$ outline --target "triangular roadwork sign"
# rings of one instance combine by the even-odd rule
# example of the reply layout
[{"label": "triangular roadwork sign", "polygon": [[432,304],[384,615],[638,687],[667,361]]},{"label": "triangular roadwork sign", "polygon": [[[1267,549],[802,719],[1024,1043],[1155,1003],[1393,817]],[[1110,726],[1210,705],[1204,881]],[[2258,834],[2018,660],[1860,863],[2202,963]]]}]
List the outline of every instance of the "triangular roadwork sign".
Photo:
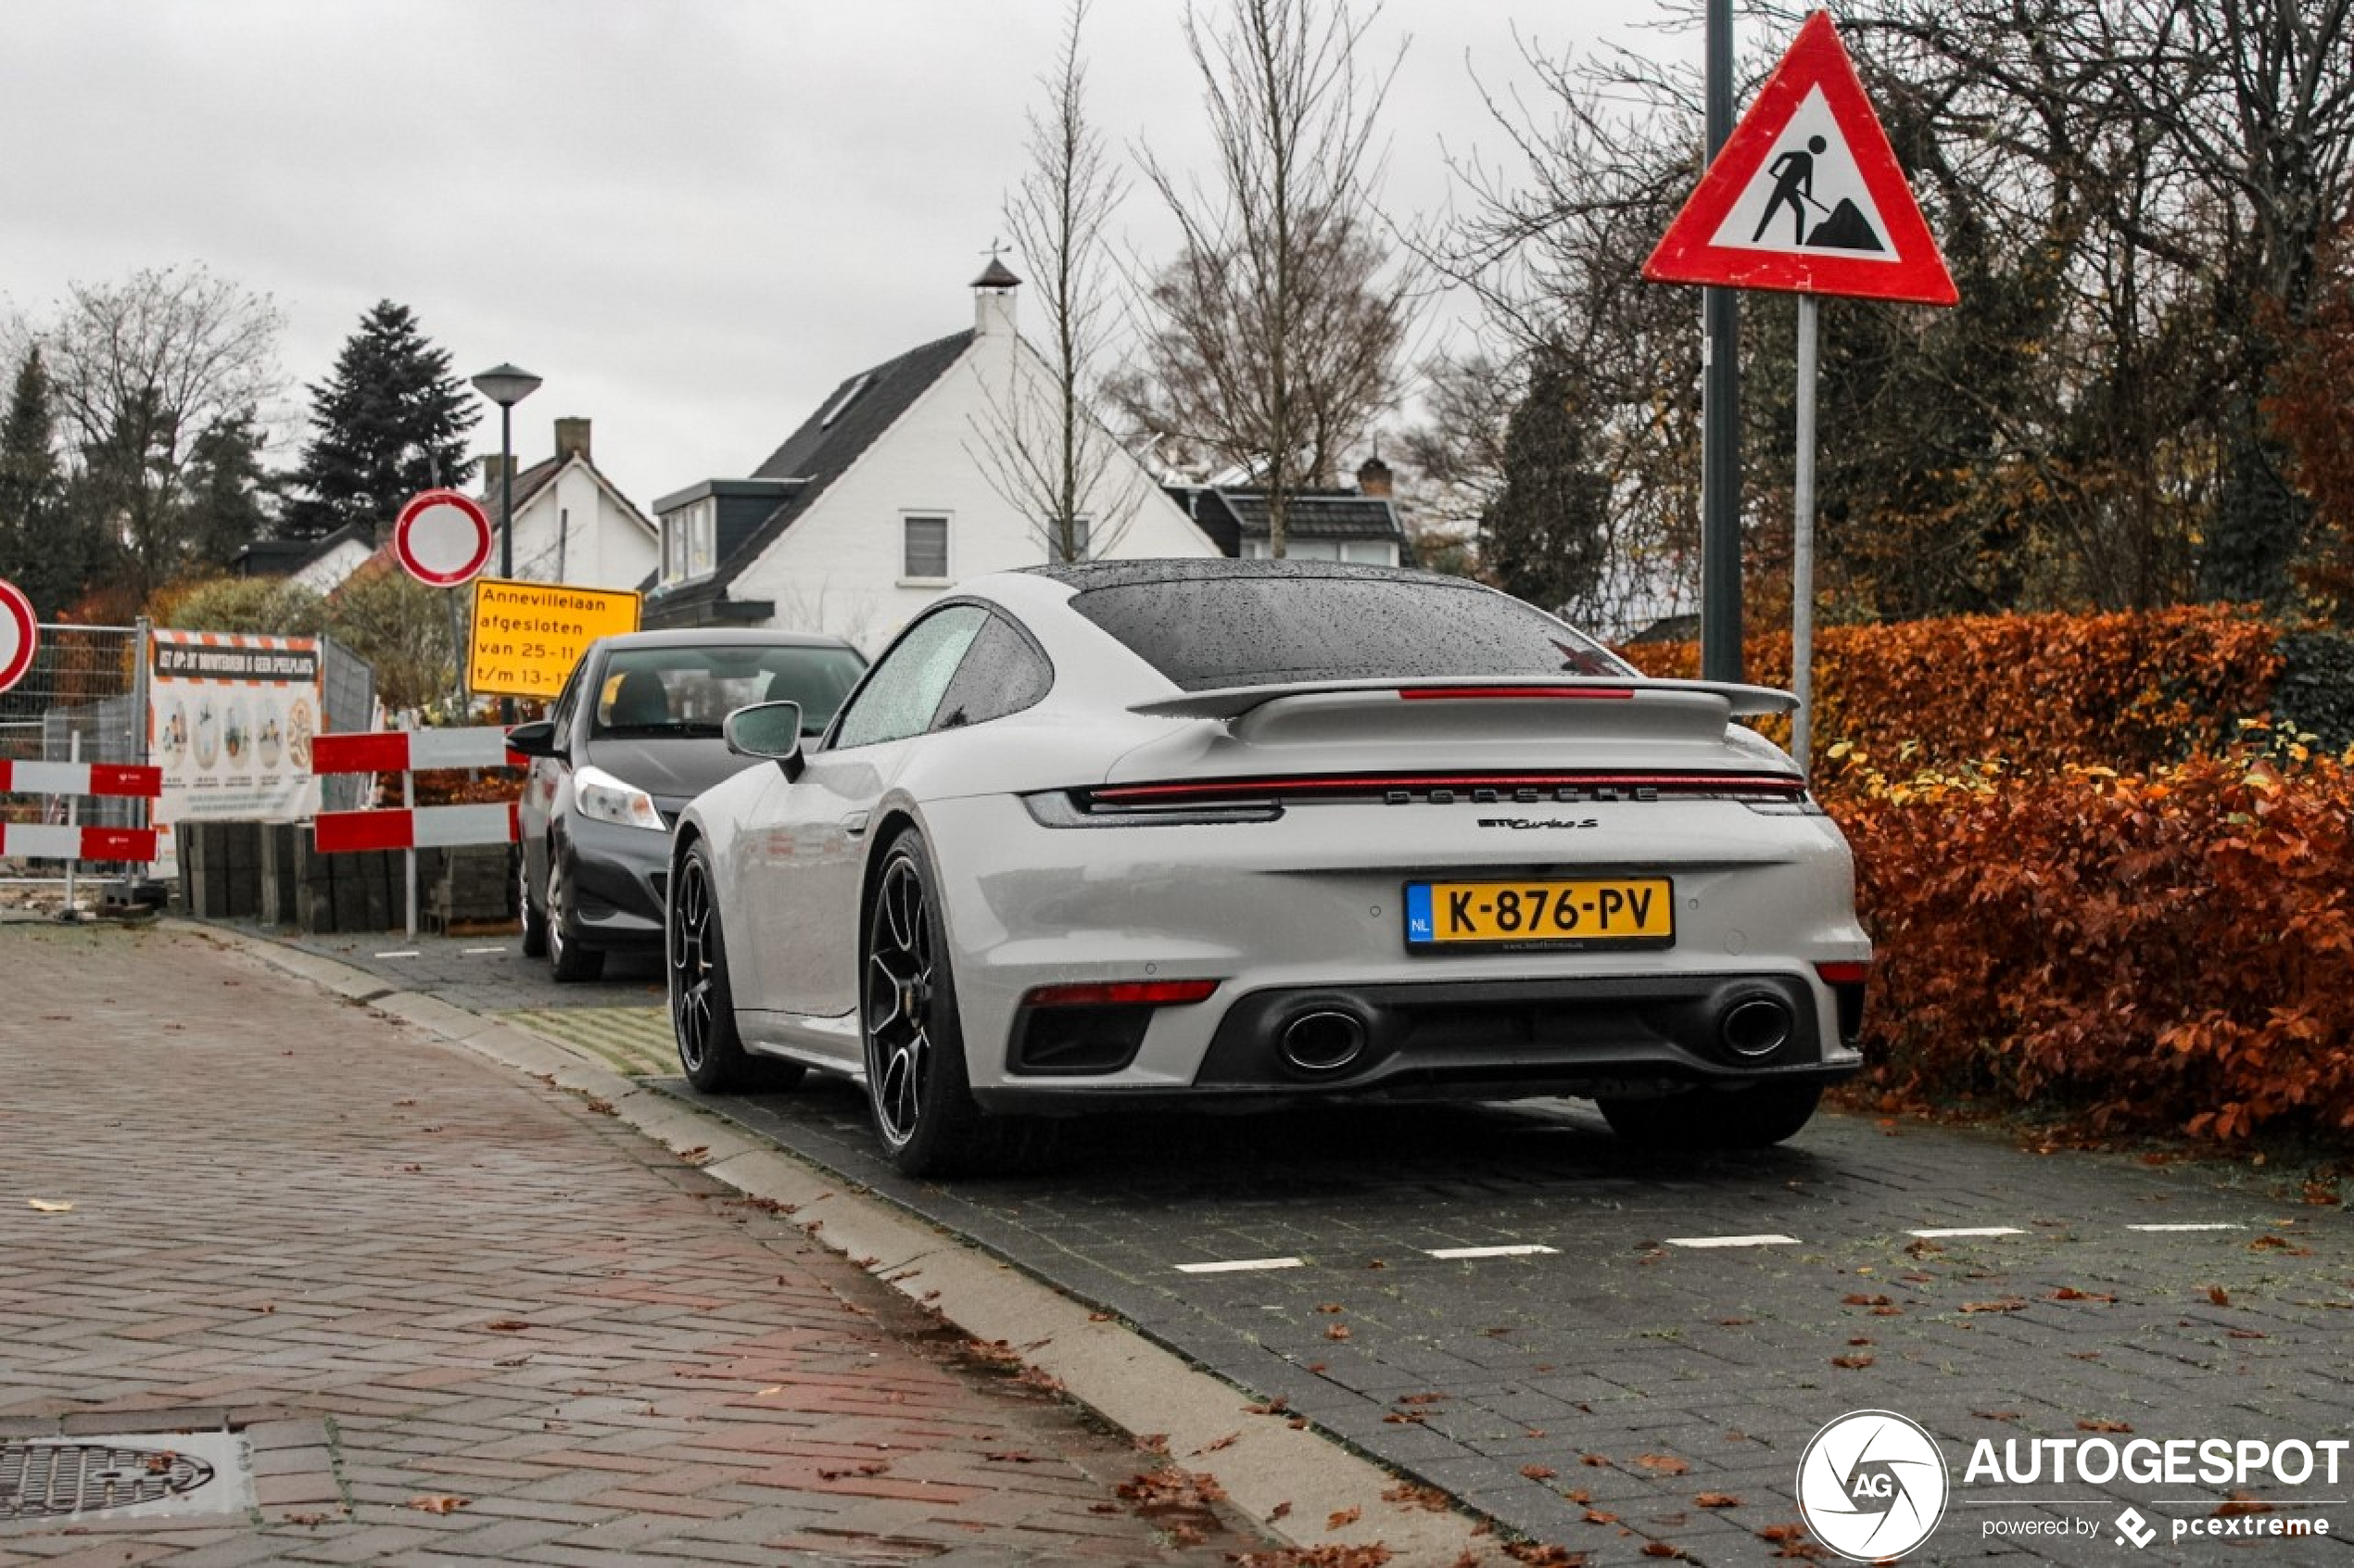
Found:
[{"label": "triangular roadwork sign", "polygon": [[1939,305],[1957,303],[1956,287],[1827,10],[1813,13],[1644,265],[1648,281],[1857,297]]}]

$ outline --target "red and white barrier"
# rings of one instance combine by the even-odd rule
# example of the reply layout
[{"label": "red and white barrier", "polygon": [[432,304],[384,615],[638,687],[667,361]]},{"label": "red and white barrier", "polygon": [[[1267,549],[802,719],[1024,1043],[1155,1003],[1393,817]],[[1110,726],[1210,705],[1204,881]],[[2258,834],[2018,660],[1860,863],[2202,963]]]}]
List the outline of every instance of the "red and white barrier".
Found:
[{"label": "red and white barrier", "polygon": [[0,792],[151,798],[158,797],[162,787],[162,769],[150,765],[34,762],[0,759]]},{"label": "red and white barrier", "polygon": [[152,828],[115,828],[64,825],[0,823],[0,856],[118,862],[152,862],[157,856],[157,831]]},{"label": "red and white barrier", "polygon": [[[314,820],[314,846],[323,854],[514,842],[521,837],[513,802],[422,807],[405,806],[319,814]],[[526,759],[507,749],[503,727],[321,735],[312,741],[312,772],[320,775],[360,772],[409,773],[434,768],[522,766]]]},{"label": "red and white barrier", "polygon": [[[0,856],[133,863],[150,863],[157,858],[158,836],[155,828],[88,827],[70,822],[64,824],[0,823]],[[153,800],[162,792],[162,770],[151,765],[0,760],[0,792],[56,796],[111,796]]]}]

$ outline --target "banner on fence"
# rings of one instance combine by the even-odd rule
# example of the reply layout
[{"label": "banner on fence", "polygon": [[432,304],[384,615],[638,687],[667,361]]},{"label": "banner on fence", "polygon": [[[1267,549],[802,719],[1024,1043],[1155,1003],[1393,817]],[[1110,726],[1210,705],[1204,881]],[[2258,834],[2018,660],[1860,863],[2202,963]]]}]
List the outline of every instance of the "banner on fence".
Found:
[{"label": "banner on fence", "polygon": [[173,857],[171,827],[179,822],[218,820],[292,822],[313,816],[319,809],[319,782],[311,768],[311,742],[324,726],[318,639],[157,629],[154,633],[148,710],[150,756],[162,771],[162,791],[156,807],[159,858],[168,867]]}]

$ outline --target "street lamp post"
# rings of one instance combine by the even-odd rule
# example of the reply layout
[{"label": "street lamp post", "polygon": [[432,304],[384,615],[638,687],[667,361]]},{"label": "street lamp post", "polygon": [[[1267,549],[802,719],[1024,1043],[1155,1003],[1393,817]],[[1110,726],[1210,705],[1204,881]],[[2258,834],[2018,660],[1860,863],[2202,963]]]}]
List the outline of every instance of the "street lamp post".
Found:
[{"label": "street lamp post", "polygon": [[[542,386],[542,379],[511,363],[502,363],[472,378],[474,388],[500,408],[501,445],[500,449],[501,486],[500,575],[502,579],[513,577],[513,502],[512,407]],[[501,722],[511,724],[514,714],[512,697],[500,698]]]}]

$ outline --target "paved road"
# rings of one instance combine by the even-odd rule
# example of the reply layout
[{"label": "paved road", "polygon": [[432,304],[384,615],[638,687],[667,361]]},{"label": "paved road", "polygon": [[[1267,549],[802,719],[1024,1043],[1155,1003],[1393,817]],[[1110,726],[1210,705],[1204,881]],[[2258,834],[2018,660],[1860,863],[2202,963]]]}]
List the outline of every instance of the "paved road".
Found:
[{"label": "paved road", "polygon": [[[787,1222],[575,1097],[287,977],[198,933],[1,923],[0,1099],[0,1564],[541,1563],[622,1568],[643,1563],[1218,1563],[1263,1541],[1182,1498],[1120,1492],[1156,1462],[1043,1390],[964,1354],[962,1338]],[[114,1438],[155,1455],[192,1448],[190,1428],[227,1443],[184,1519],[19,1517],[32,1440]],[[250,1488],[234,1495],[237,1442],[251,1453]]]},{"label": "paved road", "polygon": [[[2335,1487],[2256,1477],[2246,1486],[1963,1482],[1979,1439],[2332,1439],[2354,1435],[2346,1335],[2354,1323],[2354,1239],[2340,1208],[2261,1169],[2024,1150],[1981,1133],[1826,1115],[1791,1147],[1756,1156],[1680,1159],[1629,1154],[1576,1102],[1239,1119],[1125,1120],[1091,1129],[1064,1168],[1046,1176],[935,1184],[905,1182],[874,1159],[859,1097],[845,1084],[817,1079],[794,1094],[708,1104],[780,1144],[976,1241],[1251,1390],[1527,1535],[1591,1552],[1594,1563],[1643,1562],[1654,1543],[1716,1564],[1757,1561],[1767,1534],[1794,1523],[1793,1473],[1809,1435],[1842,1412],[1877,1407],[1917,1419],[1943,1444],[1956,1486],[1933,1561],[1975,1555],[2082,1562],[2137,1554],[2149,1561],[2346,1561],[2342,1536],[2284,1543],[2170,1541],[2175,1520],[2324,1518],[2354,1536],[2354,1463]],[[372,961],[404,981],[536,1007],[551,995],[644,1008],[651,980],[558,989],[515,961],[492,983],[451,955]],[[1988,1521],[2081,1520],[2092,1537],[1989,1536]],[[2131,1506],[2161,1533],[2145,1554],[2118,1542],[2112,1523]]]}]

